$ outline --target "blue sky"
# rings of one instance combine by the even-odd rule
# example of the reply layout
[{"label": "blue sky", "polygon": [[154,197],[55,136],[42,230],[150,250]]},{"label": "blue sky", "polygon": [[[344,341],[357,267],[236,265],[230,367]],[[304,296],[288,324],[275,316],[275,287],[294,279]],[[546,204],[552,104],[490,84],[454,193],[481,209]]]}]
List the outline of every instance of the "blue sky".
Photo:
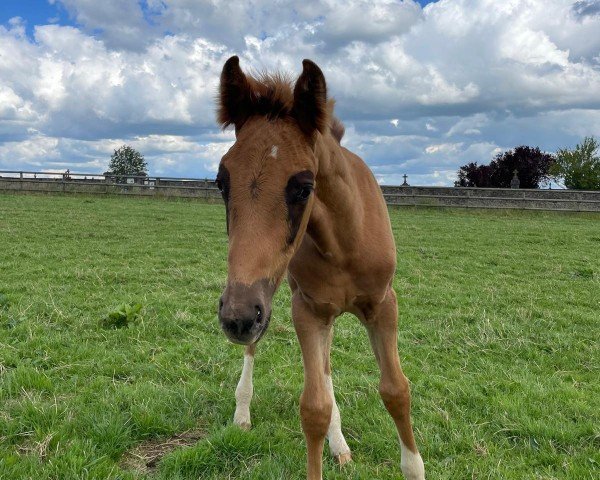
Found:
[{"label": "blue sky", "polygon": [[7,24],[10,19],[14,17],[21,17],[26,20],[28,36],[32,34],[34,25],[42,25],[50,23],[58,23],[62,25],[70,25],[74,23],[60,3],[51,4],[45,0],[3,0],[0,6],[0,23]]},{"label": "blue sky", "polygon": [[572,147],[586,135],[600,136],[600,0],[508,0],[502,3],[485,0],[443,0],[436,2],[365,0],[284,0],[276,4],[262,0],[236,3],[230,1],[138,0],[3,0],[0,6],[0,169],[104,171],[112,150],[127,142],[146,155],[152,175],[213,176],[221,156],[234,141],[232,131],[221,132],[214,123],[214,95],[221,66],[231,54],[238,54],[246,70],[281,70],[297,76],[303,58],[315,59],[327,77],[330,94],[336,98],[336,111],[346,125],[345,145],[362,155],[382,183],[399,183],[406,172],[412,184],[452,185],[458,166],[471,161],[487,164],[495,154],[525,143],[552,152],[561,147]]}]

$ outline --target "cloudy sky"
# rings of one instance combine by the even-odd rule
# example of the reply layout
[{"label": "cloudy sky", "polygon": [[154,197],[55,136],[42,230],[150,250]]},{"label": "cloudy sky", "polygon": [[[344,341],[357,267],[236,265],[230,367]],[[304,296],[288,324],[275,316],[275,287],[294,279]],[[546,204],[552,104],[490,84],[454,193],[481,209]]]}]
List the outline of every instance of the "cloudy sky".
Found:
[{"label": "cloudy sky", "polygon": [[234,53],[240,56],[243,69],[278,69],[298,76],[303,57],[319,63],[327,78],[330,94],[337,99],[337,112],[347,126],[344,144],[364,157],[382,183],[400,183],[405,172],[413,185],[452,185],[458,166],[471,161],[487,163],[496,153],[524,143],[548,151],[576,145],[586,134],[600,136],[600,0],[443,0],[435,2],[404,0],[302,0],[251,1],[189,0],[0,0],[0,168],[93,173],[105,171],[112,150],[127,142],[145,155],[151,175],[213,177],[219,160],[234,140],[232,131],[221,132],[214,123],[214,97],[222,63]]}]

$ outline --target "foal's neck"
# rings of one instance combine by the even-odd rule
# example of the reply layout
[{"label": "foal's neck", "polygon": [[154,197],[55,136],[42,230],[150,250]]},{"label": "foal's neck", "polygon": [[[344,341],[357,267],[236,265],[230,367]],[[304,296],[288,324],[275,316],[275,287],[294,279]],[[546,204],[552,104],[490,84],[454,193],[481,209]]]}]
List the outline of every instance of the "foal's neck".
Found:
[{"label": "foal's neck", "polygon": [[345,158],[339,143],[329,135],[325,137],[319,137],[316,146],[316,152],[319,162],[318,172],[316,178],[316,197],[307,228],[307,233],[311,238],[322,255],[332,259],[342,261],[346,255],[351,254],[357,241],[363,212],[363,206],[360,202],[356,190],[355,174],[349,159]]}]

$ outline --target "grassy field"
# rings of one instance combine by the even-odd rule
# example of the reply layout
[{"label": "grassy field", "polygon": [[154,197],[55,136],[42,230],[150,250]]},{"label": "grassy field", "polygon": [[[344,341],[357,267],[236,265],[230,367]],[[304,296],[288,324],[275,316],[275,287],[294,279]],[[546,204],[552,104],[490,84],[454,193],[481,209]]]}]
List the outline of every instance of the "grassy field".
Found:
[{"label": "grassy field", "polygon": [[[301,356],[290,319],[289,290],[285,284],[275,298],[272,325],[257,350],[251,432],[233,427],[234,391],[242,365],[242,348],[227,343],[216,318],[216,305],[226,278],[226,241],[223,206],[150,199],[0,195],[0,479],[302,479],[306,454],[297,410],[302,384]],[[520,212],[406,209],[390,212],[398,247],[398,270],[395,281],[400,307],[399,351],[412,385],[415,431],[430,479],[600,479],[600,215]],[[399,479],[400,454],[393,425],[377,394],[378,373],[364,331],[355,317],[338,318],[332,355],[336,390],[344,431],[356,462],[341,469],[325,454],[325,479]],[[141,314],[124,328],[108,328],[103,320],[121,304],[142,304]]]}]

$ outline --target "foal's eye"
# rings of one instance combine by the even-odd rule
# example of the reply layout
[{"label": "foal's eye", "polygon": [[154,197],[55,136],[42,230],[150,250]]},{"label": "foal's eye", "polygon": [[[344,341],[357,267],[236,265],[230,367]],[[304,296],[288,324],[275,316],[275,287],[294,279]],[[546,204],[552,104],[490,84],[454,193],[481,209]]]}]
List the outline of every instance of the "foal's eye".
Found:
[{"label": "foal's eye", "polygon": [[303,201],[307,200],[311,193],[313,189],[313,185],[305,185],[301,187],[301,188],[298,192],[296,198],[297,201]]}]

